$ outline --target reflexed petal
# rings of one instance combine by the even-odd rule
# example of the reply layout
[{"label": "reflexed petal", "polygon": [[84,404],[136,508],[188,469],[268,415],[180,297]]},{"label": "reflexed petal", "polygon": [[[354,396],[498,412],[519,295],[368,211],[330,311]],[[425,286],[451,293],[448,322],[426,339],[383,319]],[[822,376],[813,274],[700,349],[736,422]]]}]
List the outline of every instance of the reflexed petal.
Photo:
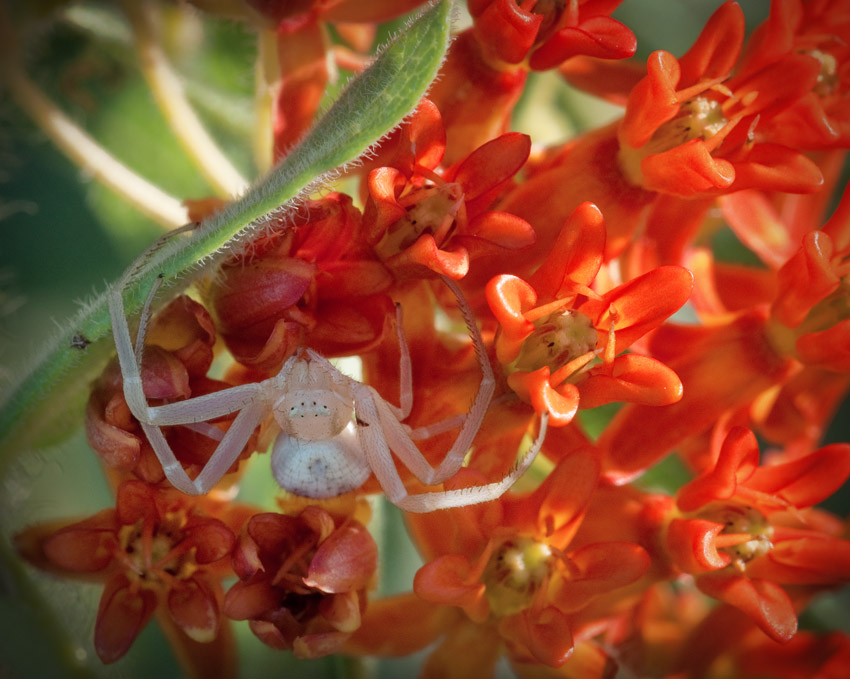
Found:
[{"label": "reflexed petal", "polygon": [[668,333],[663,327],[655,333],[652,344],[653,352],[673,369],[682,381],[684,392],[681,400],[669,406],[648,406],[628,404],[618,412],[606,427],[598,441],[605,460],[603,467],[611,479],[620,482],[633,476],[663,457],[684,439],[705,431],[715,424],[725,413],[747,405],[761,394],[788,378],[794,364],[788,359],[778,355],[764,333],[765,314],[754,310],[727,323],[711,327],[675,327]]},{"label": "reflexed petal", "polygon": [[603,215],[595,204],[588,202],[584,202],[578,206],[568,218],[548,255],[529,281],[542,301],[548,301],[568,297],[582,291],[578,286],[591,286],[602,264],[606,237]]},{"label": "reflexed petal", "polygon": [[297,518],[281,514],[268,512],[254,515],[250,520],[247,527],[247,532],[257,545],[261,551],[277,554],[297,543],[299,536],[299,528]]},{"label": "reflexed petal", "polygon": [[693,511],[715,500],[727,500],[735,494],[739,483],[744,483],[752,476],[759,463],[759,453],[758,442],[751,431],[742,427],[734,427],[729,433],[723,443],[716,465],[713,469],[684,485],[677,494],[677,504],[680,510],[687,512]]},{"label": "reflexed petal", "polygon": [[307,575],[304,579],[304,584],[329,593],[356,590],[366,587],[374,575],[377,567],[377,547],[368,530],[358,522],[352,521],[335,530],[319,547],[312,558]]},{"label": "reflexed petal", "polygon": [[832,586],[850,582],[850,541],[813,533],[811,537],[801,537],[777,542],[768,554],[748,565],[748,572],[754,577],[781,584],[825,585]]},{"label": "reflexed petal", "polygon": [[328,632],[307,634],[297,637],[293,640],[292,649],[293,655],[300,659],[321,658],[339,652],[349,635],[345,632]]},{"label": "reflexed petal", "polygon": [[533,307],[537,300],[537,294],[530,285],[518,277],[509,275],[499,275],[490,280],[485,289],[486,298],[489,306],[500,326],[500,331],[496,341],[499,361],[504,364],[513,361],[519,353],[522,343],[534,330],[533,324],[525,319],[524,313]]},{"label": "reflexed petal", "polygon": [[[104,405],[101,400],[98,390],[93,390],[86,407],[85,428],[87,441],[107,466],[123,471],[132,471],[138,463],[141,452],[141,442],[140,438],[119,427],[109,423],[104,412]],[[122,394],[115,394],[106,406],[107,409],[115,410],[119,401],[127,413],[130,413]]]},{"label": "reflexed petal", "polygon": [[186,367],[181,361],[170,352],[155,345],[147,345],[144,350],[141,370],[145,397],[153,399],[178,399],[190,396],[189,377]]},{"label": "reflexed petal", "polygon": [[797,631],[797,619],[793,605],[785,591],[774,583],[763,580],[751,580],[739,575],[717,574],[706,574],[697,579],[697,587],[706,594],[741,609],[755,621],[763,631],[776,641],[781,642],[789,640]]},{"label": "reflexed petal", "polygon": [[466,557],[454,553],[440,557],[426,564],[418,570],[414,578],[413,588],[417,595],[429,602],[462,607],[477,620],[485,619],[489,611],[489,604],[485,596],[485,585],[478,580],[479,574]]},{"label": "reflexed petal", "polygon": [[581,524],[599,480],[600,466],[597,457],[592,448],[588,447],[576,450],[562,458],[537,489],[528,495],[505,495],[502,499],[505,515],[504,524],[512,527],[519,533],[533,533],[545,538],[548,543],[562,550],[566,549]]},{"label": "reflexed petal", "polygon": [[[642,185],[644,189],[686,197],[692,197],[705,192],[711,193],[731,187],[737,178],[737,166],[725,159],[712,157],[704,141],[700,139],[693,139],[664,152],[648,155],[641,161]],[[743,181],[739,188],[750,188]],[[755,187],[762,186],[756,182]]]},{"label": "reflexed petal", "polygon": [[495,627],[471,624],[467,621],[460,621],[444,630],[445,634],[435,650],[428,657],[421,672],[420,679],[469,679],[473,677],[489,677],[494,676],[497,661],[502,651],[502,642]]},{"label": "reflexed petal", "polygon": [[658,51],[651,54],[647,62],[647,74],[633,89],[629,96],[625,114],[619,129],[618,135],[622,142],[633,148],[638,148],[646,144],[661,125],[675,117],[681,108],[676,89],[680,75],[679,63],[671,53],[663,51]]},{"label": "reflexed petal", "polygon": [[127,652],[138,635],[153,615],[157,602],[154,592],[144,589],[135,592],[131,591],[130,584],[122,574],[111,579],[106,585],[100,601],[95,628],[94,641],[95,649],[102,662],[107,664],[117,661]]},{"label": "reflexed petal", "polygon": [[381,342],[394,312],[394,304],[387,294],[378,294],[344,300],[325,300],[320,302],[317,308],[317,322],[308,335],[311,348],[327,356],[354,354],[369,351]]},{"label": "reflexed petal", "polygon": [[679,60],[681,71],[681,83],[683,87],[689,86],[703,79],[709,80],[727,75],[733,68],[740,53],[745,31],[745,19],[740,6],[735,2],[725,2],[708,20],[694,44]]},{"label": "reflexed petal", "polygon": [[850,319],[845,319],[825,331],[809,333],[799,338],[795,345],[797,356],[801,361],[809,365],[821,367],[830,370],[843,372],[850,371]]},{"label": "reflexed petal", "polygon": [[361,624],[361,594],[353,590],[344,593],[323,597],[319,605],[319,611],[322,617],[338,631],[350,634],[359,628]]},{"label": "reflexed petal", "polygon": [[195,550],[195,561],[199,564],[208,564],[223,558],[230,554],[235,544],[236,539],[232,531],[221,520],[210,518],[205,518],[199,520],[188,528],[184,536],[184,540],[191,544]]},{"label": "reflexed petal", "polygon": [[811,506],[827,498],[839,489],[850,476],[850,444],[831,444],[803,457],[786,463],[759,467],[746,484],[748,488],[775,496],[799,508]]},{"label": "reflexed petal", "polygon": [[117,492],[116,505],[117,512],[120,522],[124,525],[132,525],[139,521],[151,522],[157,522],[160,518],[157,502],[157,496],[158,492],[156,487],[140,481],[131,480],[122,483]]},{"label": "reflexed petal", "polygon": [[295,258],[267,256],[224,268],[214,291],[214,306],[223,334],[242,334],[262,327],[267,333],[287,310],[299,301],[312,282],[315,271],[313,264]]},{"label": "reflexed petal", "polygon": [[[361,627],[346,641],[344,652],[359,655],[396,656],[408,655],[429,645],[445,632],[448,618],[452,616],[452,609],[430,603],[411,592],[371,601],[362,619]],[[387,630],[393,630],[392,634],[387,635]]]},{"label": "reflexed petal", "polygon": [[226,594],[224,600],[223,611],[226,616],[234,620],[251,620],[258,619],[268,612],[280,606],[280,594],[271,586],[266,579],[253,583],[236,582]]},{"label": "reflexed petal", "polygon": [[815,231],[806,234],[798,252],[778,271],[778,282],[779,288],[772,312],[779,322],[792,328],[797,327],[816,303],[837,289],[840,279],[833,269],[831,261],[834,251],[832,239],[825,233]]},{"label": "reflexed petal", "polygon": [[798,151],[778,144],[761,143],[755,145],[742,161],[734,162],[733,181],[731,185],[718,185],[718,188],[727,188],[731,191],[736,191],[753,188],[769,191],[783,191],[793,193],[809,193],[819,190],[824,182],[823,174],[817,164]]},{"label": "reflexed petal", "polygon": [[693,286],[693,276],[690,271],[678,266],[663,266],[652,270],[608,292],[599,300],[589,299],[575,310],[590,317],[600,334],[599,345],[603,346],[612,321],[612,306],[616,313],[614,329],[616,342],[615,354],[619,354],[644,335],[659,326],[688,300]]},{"label": "reflexed petal", "polygon": [[626,542],[609,542],[588,545],[567,556],[572,565],[571,572],[564,577],[554,579],[550,588],[550,598],[560,610],[567,613],[578,611],[589,603],[594,597],[635,582],[647,572],[651,564],[649,554],[639,545]]},{"label": "reflexed petal", "polygon": [[535,242],[535,233],[528,222],[510,213],[493,211],[488,211],[477,216],[471,221],[464,233],[452,235],[452,242],[466,250],[470,261],[509,250],[516,250],[529,247]]},{"label": "reflexed petal", "polygon": [[714,543],[716,536],[724,529],[724,525],[704,520],[674,518],[670,523],[666,536],[666,547],[676,567],[686,573],[697,574],[725,567],[732,560],[729,556],[718,552]]},{"label": "reflexed petal", "polygon": [[720,197],[719,202],[725,218],[739,239],[758,255],[763,262],[772,268],[779,269],[794,253],[798,247],[791,237],[790,230],[781,220],[774,206],[763,192],[754,190],[744,190]]},{"label": "reflexed petal", "polygon": [[619,106],[625,106],[630,92],[645,74],[642,66],[630,61],[614,61],[581,56],[577,56],[560,65],[558,70],[562,77],[573,87]]},{"label": "reflexed petal", "polygon": [[573,420],[578,409],[580,393],[575,384],[567,383],[554,387],[550,383],[550,369],[545,366],[530,373],[520,371],[511,374],[508,378],[508,384],[520,397],[531,403],[536,412],[541,414],[545,412],[549,412],[549,426],[557,427],[564,426]]},{"label": "reflexed petal", "polygon": [[[42,535],[37,546],[32,544],[33,555],[37,557],[42,555],[55,565],[73,572],[94,572],[105,568],[113,559],[113,550],[117,543],[117,533],[119,526],[116,512],[110,509],[102,511],[86,520],[64,527],[49,535]],[[40,534],[36,527],[16,537],[16,541],[26,544],[28,533]]]},{"label": "reflexed petal", "polygon": [[636,38],[630,29],[613,18],[605,16],[596,16],[583,21],[577,26],[568,26],[558,31],[532,54],[529,64],[533,70],[547,70],[574,56],[583,55],[604,59],[624,59],[634,55],[637,44]]},{"label": "reflexed petal", "polygon": [[553,606],[548,606],[536,614],[532,608],[503,619],[499,625],[499,631],[508,643],[512,656],[519,656],[520,660],[532,660],[553,667],[560,667],[572,654],[574,646],[572,632],[569,621],[566,615]]},{"label": "reflexed petal", "polygon": [[624,354],[615,358],[611,365],[594,369],[578,386],[580,394],[580,407],[584,409],[597,407],[608,403],[621,401],[653,405],[668,405],[681,399],[683,392],[681,382],[675,372],[659,361],[652,358],[633,354]]},{"label": "reflexed petal", "polygon": [[422,278],[423,268],[456,280],[463,278],[469,270],[469,256],[463,247],[451,246],[446,249],[441,249],[437,244],[432,235],[423,232],[415,242],[399,253],[388,258],[385,262],[386,266],[398,277],[405,278]]},{"label": "reflexed petal", "polygon": [[481,14],[475,15],[474,28],[475,35],[485,50],[497,59],[512,64],[517,64],[523,61],[536,40],[539,28],[544,19],[543,15],[528,11],[512,0],[496,0],[488,3]]},{"label": "reflexed petal", "polygon": [[316,279],[318,293],[325,299],[337,299],[366,296],[383,292],[392,284],[392,277],[382,262],[365,260],[337,260],[321,266],[321,270]]},{"label": "reflexed petal", "polygon": [[209,642],[215,639],[218,631],[220,616],[216,594],[202,578],[193,578],[181,582],[170,589],[167,600],[169,611],[174,621],[191,639],[203,643]]},{"label": "reflexed petal", "polygon": [[462,161],[457,168],[446,176],[446,180],[460,183],[463,188],[469,216],[474,217],[488,207],[493,199],[492,190],[499,187],[519,171],[527,159],[531,148],[530,136],[519,133],[507,133],[480,146]]}]

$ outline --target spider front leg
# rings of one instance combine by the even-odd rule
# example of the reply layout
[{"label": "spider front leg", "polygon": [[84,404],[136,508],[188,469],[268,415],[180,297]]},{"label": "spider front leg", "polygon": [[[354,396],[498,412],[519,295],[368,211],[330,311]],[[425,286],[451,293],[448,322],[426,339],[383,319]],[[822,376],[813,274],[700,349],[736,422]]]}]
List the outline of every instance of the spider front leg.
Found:
[{"label": "spider front leg", "polygon": [[[123,379],[123,391],[130,410],[139,422],[162,466],[166,477],[172,485],[187,494],[205,494],[216,484],[234,462],[268,409],[267,382],[238,386],[179,402],[157,406],[149,406],[143,388],[140,364],[146,329],[148,324],[151,304],[160,283],[154,285],[143,307],[135,348],[132,342],[123,304],[123,286],[126,280],[125,275],[110,293],[109,304],[115,342]],[[213,419],[241,410],[221,440],[204,468],[194,481],[188,476],[162,433],[160,426],[173,425],[188,425]],[[281,373],[291,368],[292,362],[286,363]]]}]

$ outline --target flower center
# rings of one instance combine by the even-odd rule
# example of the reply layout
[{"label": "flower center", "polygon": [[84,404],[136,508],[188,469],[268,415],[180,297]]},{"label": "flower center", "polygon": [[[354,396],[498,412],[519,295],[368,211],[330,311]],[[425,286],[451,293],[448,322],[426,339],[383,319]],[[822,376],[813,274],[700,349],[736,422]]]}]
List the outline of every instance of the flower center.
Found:
[{"label": "flower center", "polygon": [[728,505],[710,506],[700,513],[700,517],[714,522],[723,524],[724,528],[714,540],[718,551],[726,554],[731,558],[733,566],[742,572],[748,562],[769,552],[773,546],[771,539],[774,530],[765,516],[753,506]]},{"label": "flower center", "polygon": [[125,556],[124,561],[128,568],[127,575],[138,580],[141,584],[153,585],[172,578],[183,579],[189,577],[196,568],[190,552],[182,551],[173,554],[174,548],[183,538],[181,529],[186,519],[182,514],[166,515],[148,539],[145,535],[143,520],[131,525],[123,526],[119,532],[119,545]]},{"label": "flower center", "polygon": [[836,89],[839,83],[838,78],[838,64],[836,59],[833,55],[818,49],[814,49],[804,52],[804,53],[820,61],[821,69],[816,81],[814,92],[820,97],[825,97],[833,93]]},{"label": "flower center", "polygon": [[511,615],[529,607],[535,594],[549,575],[552,553],[548,545],[536,541],[530,538],[519,538],[504,542],[494,553],[487,565],[482,580],[486,587],[486,594],[493,614],[498,617]]},{"label": "flower center", "polygon": [[593,326],[590,318],[572,310],[559,310],[538,319],[534,323],[535,329],[524,341],[519,355],[512,366],[513,370],[532,372],[547,365],[553,372],[572,360],[595,350],[597,342],[597,331]]},{"label": "flower center", "polygon": [[439,185],[417,190],[399,199],[400,204],[405,205],[407,211],[405,215],[393,224],[375,248],[377,253],[383,260],[401,252],[410,246],[424,233],[432,234],[439,247],[446,241],[464,198],[462,187],[456,183],[444,183]]},{"label": "flower center", "polygon": [[660,126],[649,141],[637,149],[621,143],[618,157],[621,168],[629,182],[641,186],[643,179],[640,162],[647,156],[662,153],[697,138],[708,140],[720,132],[729,122],[724,113],[721,103],[714,99],[702,96],[696,96],[683,103],[677,116]]}]

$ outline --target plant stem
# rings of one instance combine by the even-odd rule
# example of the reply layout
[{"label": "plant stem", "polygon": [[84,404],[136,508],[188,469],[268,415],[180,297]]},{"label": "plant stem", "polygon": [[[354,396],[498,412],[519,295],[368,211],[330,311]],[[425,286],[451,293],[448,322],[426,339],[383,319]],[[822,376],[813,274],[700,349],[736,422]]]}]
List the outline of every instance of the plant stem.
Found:
[{"label": "plant stem", "polygon": [[247,182],[226,157],[204,127],[188,100],[181,82],[172,68],[161,43],[158,27],[157,9],[149,2],[127,1],[123,5],[134,35],[141,71],[160,110],[180,143],[198,169],[220,196],[229,197],[241,194],[247,186]]}]

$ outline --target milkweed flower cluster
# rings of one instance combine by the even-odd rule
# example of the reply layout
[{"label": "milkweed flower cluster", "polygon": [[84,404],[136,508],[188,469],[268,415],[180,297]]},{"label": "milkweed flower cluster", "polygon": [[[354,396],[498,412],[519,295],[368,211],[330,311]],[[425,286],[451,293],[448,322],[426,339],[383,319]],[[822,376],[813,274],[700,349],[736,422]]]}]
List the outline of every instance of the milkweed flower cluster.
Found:
[{"label": "milkweed flower cluster", "polygon": [[[424,677],[486,677],[505,659],[520,677],[840,677],[850,662],[850,637],[801,627],[800,616],[816,598],[850,580],[847,521],[816,506],[839,490],[850,475],[850,443],[823,444],[826,430],[850,384],[850,191],[840,197],[844,156],[850,142],[850,13],[842,0],[772,0],[766,21],[748,28],[738,3],[722,3],[684,55],[659,50],[638,63],[634,33],[611,15],[619,0],[468,0],[470,25],[457,35],[429,96],[337,190],[314,196],[222,265],[201,295],[177,297],[153,317],[142,359],[143,391],[151,404],[171,403],[271,377],[304,346],[328,357],[359,356],[364,380],[392,403],[400,387],[396,304],[400,305],[412,369],[413,406],[403,425],[411,430],[463,418],[482,375],[439,276],[455,280],[474,314],[496,376],[496,391],[462,470],[437,490],[456,490],[500,481],[545,421],[549,427],[538,461],[515,487],[492,502],[406,516],[407,533],[423,559],[404,593],[378,596],[381,573],[393,567],[393,553],[378,551],[366,499],[381,492],[374,478],[338,500],[318,501],[281,495],[276,513],[233,498],[246,464],[267,451],[273,427],[261,423],[213,493],[195,498],[172,489],[123,395],[121,371],[114,362],[94,383],[86,412],[86,432],[115,489],[116,506],[86,519],[34,526],[17,535],[18,551],[37,568],[105,583],[94,632],[96,651],[104,663],[119,661],[155,614],[192,671],[237,672],[230,625],[243,620],[264,644],[309,659],[336,653],[381,657],[425,652]],[[281,158],[314,120],[331,64],[354,70],[364,65],[377,25],[423,2],[232,2],[196,4],[272,28],[279,76],[274,102],[274,155]],[[545,71],[624,108],[619,119],[547,148],[511,127],[511,117],[533,73]],[[205,424],[164,426],[165,437],[191,477],[199,472],[234,419],[228,415]],[[438,465],[454,434],[438,427],[416,443],[429,463]],[[721,233],[733,233],[755,264],[726,260],[711,243]],[[654,488],[645,479],[677,459],[688,480]],[[218,201],[196,201],[192,216],[200,220],[218,208]],[[592,431],[585,416],[604,406],[607,420]],[[223,352],[231,358],[223,372],[211,368]],[[402,468],[402,480],[416,492],[421,485]]]}]

